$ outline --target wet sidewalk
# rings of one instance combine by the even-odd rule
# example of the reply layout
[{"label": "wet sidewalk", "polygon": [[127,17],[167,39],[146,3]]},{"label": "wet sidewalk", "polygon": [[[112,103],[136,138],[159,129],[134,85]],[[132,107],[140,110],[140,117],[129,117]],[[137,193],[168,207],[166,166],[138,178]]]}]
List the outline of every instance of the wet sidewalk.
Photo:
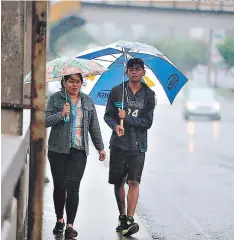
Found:
[{"label": "wet sidewalk", "polygon": [[[113,186],[108,184],[108,168],[106,167],[107,163],[101,162],[98,159],[98,154],[92,145],[90,151],[90,155],[88,158],[86,169],[81,183],[80,192],[80,201],[74,228],[78,230],[78,240],[115,240],[122,239],[148,240],[152,239],[138,217],[135,215],[135,220],[140,224],[140,231],[131,237],[127,238],[117,234],[115,231],[118,221],[118,211],[114,195]],[[56,217],[54,212],[53,199],[53,185],[52,178],[50,174],[49,165],[48,160],[46,174],[51,181],[45,185],[44,199],[43,230],[43,240],[55,239],[58,240],[63,240],[65,237],[56,237],[52,234],[52,230],[55,224]]]}]

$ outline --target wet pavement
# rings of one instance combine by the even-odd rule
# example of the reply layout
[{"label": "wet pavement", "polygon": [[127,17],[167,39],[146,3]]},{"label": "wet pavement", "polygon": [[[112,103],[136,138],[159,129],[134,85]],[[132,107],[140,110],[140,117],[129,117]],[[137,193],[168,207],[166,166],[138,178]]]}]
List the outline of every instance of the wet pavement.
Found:
[{"label": "wet pavement", "polygon": [[138,213],[142,218],[147,226],[151,234],[155,239],[176,240],[201,240],[205,239],[224,240],[234,240],[234,196],[233,192],[234,182],[234,147],[233,143],[234,129],[234,101],[224,101],[221,112],[221,122],[213,122],[206,119],[197,118],[187,122],[184,121],[182,115],[182,102],[178,101],[174,106],[158,106],[155,112],[155,121],[149,135],[149,150],[146,159],[146,164],[141,186],[141,195],[138,208]]},{"label": "wet pavement", "polygon": [[[234,196],[233,192],[234,182],[234,151],[233,147],[234,125],[234,102],[225,100],[223,103],[220,122],[214,122],[204,119],[196,119],[185,122],[182,113],[182,100],[178,98],[173,106],[165,105],[156,106],[154,125],[149,132],[149,149],[146,155],[146,161],[140,191],[140,197],[137,209],[137,221],[140,221],[141,231],[135,235],[135,239],[188,240],[201,240],[205,239],[220,240],[234,240]],[[107,182],[108,174],[108,160],[103,163],[99,162],[97,152],[92,148],[81,188],[80,204],[75,225],[79,232],[79,240],[90,239],[96,240],[101,239],[126,239],[118,236],[115,232],[118,213],[114,198],[113,189]],[[55,220],[52,195],[52,180],[45,188],[45,207],[43,231],[43,239],[55,239],[51,233]],[[97,107],[107,153],[110,130],[104,123],[102,118],[104,111],[103,107]],[[47,165],[47,175],[51,178]]]},{"label": "wet pavement", "polygon": [[[79,235],[77,239],[84,240],[132,240],[147,240],[152,239],[138,217],[136,215],[135,219],[140,225],[140,231],[131,237],[127,238],[117,234],[115,230],[118,223],[118,209],[115,200],[113,186],[108,184],[108,169],[103,162],[98,161],[98,154],[92,145],[91,149],[91,153],[88,159],[86,169],[81,183],[80,192],[80,202],[76,219],[73,227],[78,230]],[[56,218],[54,213],[53,198],[53,186],[48,164],[47,167],[47,175],[51,181],[45,185],[44,199],[43,232],[43,240],[55,239],[58,240],[63,240],[64,236],[59,236],[55,237],[52,233]]]}]

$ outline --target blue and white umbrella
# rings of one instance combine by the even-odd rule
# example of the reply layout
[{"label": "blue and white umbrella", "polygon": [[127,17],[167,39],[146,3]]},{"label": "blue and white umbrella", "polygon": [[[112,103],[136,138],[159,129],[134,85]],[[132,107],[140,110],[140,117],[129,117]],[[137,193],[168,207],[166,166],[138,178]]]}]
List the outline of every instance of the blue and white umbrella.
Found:
[{"label": "blue and white umbrella", "polygon": [[[103,64],[106,63],[109,71],[104,72],[89,90],[89,94],[93,100],[95,104],[102,105],[106,105],[109,93],[112,88],[126,80],[127,80],[125,74],[127,60],[131,58],[141,58],[145,64],[146,72],[150,72],[154,75],[156,80],[161,84],[170,103],[172,104],[175,98],[188,79],[180,71],[162,52],[151,46],[137,42],[129,42],[120,40],[112,44],[100,47],[93,48],[85,51],[75,57],[99,61]],[[149,87],[155,87],[158,83],[146,74],[146,75],[143,79]]]}]

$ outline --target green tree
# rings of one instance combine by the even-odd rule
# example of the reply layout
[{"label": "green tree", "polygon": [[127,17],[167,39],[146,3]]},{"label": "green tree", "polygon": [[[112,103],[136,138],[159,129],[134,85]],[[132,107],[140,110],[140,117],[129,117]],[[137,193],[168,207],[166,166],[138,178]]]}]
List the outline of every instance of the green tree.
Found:
[{"label": "green tree", "polygon": [[165,41],[160,41],[153,44],[151,44],[163,52],[177,67],[183,71],[190,71],[194,68],[199,64],[207,65],[207,45],[206,43],[202,41],[180,40],[163,40]]},{"label": "green tree", "polygon": [[224,43],[216,45],[220,53],[224,59],[225,62],[228,67],[229,68],[230,68],[234,67],[234,35],[231,35],[225,39]]}]

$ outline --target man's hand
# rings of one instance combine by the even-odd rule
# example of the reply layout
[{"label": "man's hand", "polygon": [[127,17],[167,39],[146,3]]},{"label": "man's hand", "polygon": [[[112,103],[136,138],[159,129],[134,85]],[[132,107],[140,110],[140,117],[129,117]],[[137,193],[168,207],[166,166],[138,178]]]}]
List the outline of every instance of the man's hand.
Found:
[{"label": "man's hand", "polygon": [[120,119],[125,119],[126,115],[126,111],[124,110],[119,109],[119,113],[118,114]]},{"label": "man's hand", "polygon": [[117,136],[119,137],[124,135],[124,131],[123,127],[122,127],[119,125],[117,125],[115,129]]},{"label": "man's hand", "polygon": [[99,159],[100,161],[104,161],[106,157],[106,152],[104,150],[100,150],[98,151],[99,153]]}]

